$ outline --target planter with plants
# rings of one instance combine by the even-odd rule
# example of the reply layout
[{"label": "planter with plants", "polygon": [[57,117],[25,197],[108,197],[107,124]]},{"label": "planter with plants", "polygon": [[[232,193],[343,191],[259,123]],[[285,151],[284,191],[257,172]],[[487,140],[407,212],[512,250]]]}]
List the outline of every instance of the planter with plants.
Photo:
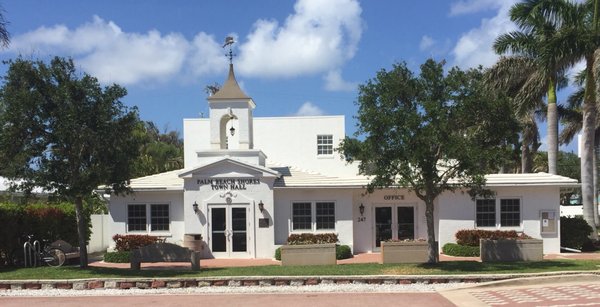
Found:
[{"label": "planter with plants", "polygon": [[382,263],[386,264],[389,263],[424,263],[428,261],[428,242],[422,238],[417,240],[404,240],[400,241],[396,240],[390,241],[383,241],[381,245],[381,255]]},{"label": "planter with plants", "polygon": [[[543,260],[543,240],[537,239],[533,239],[525,234],[514,231],[494,231],[471,229],[461,230],[456,233],[457,244],[446,244],[444,247],[444,253],[453,256],[480,256],[483,262],[525,261],[539,261]],[[478,249],[478,253],[474,253],[476,249]]]},{"label": "planter with plants", "polygon": [[337,235],[333,233],[326,233],[324,234],[293,234],[288,237],[287,244],[282,246],[280,250],[281,262],[282,266],[303,265],[336,265],[336,244],[338,241]]}]

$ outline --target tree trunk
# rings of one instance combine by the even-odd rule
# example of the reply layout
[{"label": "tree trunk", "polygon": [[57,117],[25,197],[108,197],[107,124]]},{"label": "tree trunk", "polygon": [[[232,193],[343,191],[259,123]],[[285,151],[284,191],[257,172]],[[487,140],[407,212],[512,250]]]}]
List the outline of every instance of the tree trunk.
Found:
[{"label": "tree trunk", "polygon": [[75,198],[75,206],[77,225],[79,243],[80,259],[80,268],[88,268],[88,261],[86,241],[87,235],[87,223],[84,217],[83,208],[83,198],[79,196]]},{"label": "tree trunk", "polygon": [[555,81],[553,77],[549,80],[547,96],[548,100],[547,121],[547,141],[548,163],[548,172],[551,174],[557,174],[557,167],[558,145],[558,127],[557,104]]},{"label": "tree trunk", "polygon": [[594,142],[595,144],[594,148],[593,161],[593,176],[594,198],[594,217],[597,229],[600,225],[600,216],[598,210],[598,156],[600,153],[600,130],[596,129],[595,130]]},{"label": "tree trunk", "polygon": [[591,238],[597,240],[598,236],[594,213],[594,181],[593,177],[594,173],[593,169],[593,165],[595,126],[596,115],[595,96],[595,77],[592,70],[594,62],[594,56],[589,54],[586,58],[586,85],[583,105],[582,138],[581,163],[581,186],[583,206],[583,216],[586,221],[592,228]]},{"label": "tree trunk", "polygon": [[521,147],[521,173],[531,173],[531,161],[530,157],[531,155],[528,144],[523,143]]},{"label": "tree trunk", "polygon": [[428,244],[428,263],[439,263],[439,256],[435,233],[434,210],[434,197],[426,194],[425,198],[426,208],[426,213],[425,211],[426,217],[427,230]]}]

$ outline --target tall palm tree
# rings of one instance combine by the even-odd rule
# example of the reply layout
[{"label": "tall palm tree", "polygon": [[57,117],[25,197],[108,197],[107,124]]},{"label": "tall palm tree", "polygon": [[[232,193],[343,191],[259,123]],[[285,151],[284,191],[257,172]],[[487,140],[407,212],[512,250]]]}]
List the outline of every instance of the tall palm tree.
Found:
[{"label": "tall palm tree", "polygon": [[583,217],[593,229],[591,237],[598,240],[596,223],[597,207],[595,210],[594,191],[594,151],[596,123],[596,104],[597,90],[596,85],[598,78],[597,72],[600,61],[600,0],[589,0],[584,3],[573,3],[562,0],[563,6],[545,10],[546,16],[552,16],[563,23],[561,30],[552,42],[560,56],[570,58],[574,61],[583,59],[586,63],[585,74],[585,82],[582,109],[582,136],[581,165],[581,174],[583,209]]},{"label": "tall palm tree", "polygon": [[9,33],[7,29],[8,22],[4,17],[4,11],[1,6],[0,9],[0,46],[3,48],[7,48],[10,42],[10,37]]},{"label": "tall palm tree", "polygon": [[538,68],[538,72],[546,84],[547,116],[547,133],[548,163],[549,173],[557,174],[558,136],[557,94],[558,81],[570,64],[562,59],[554,49],[555,45],[548,43],[554,40],[561,24],[550,18],[545,13],[547,7],[554,6],[556,2],[562,2],[562,0],[526,0],[514,5],[510,11],[510,19],[516,23],[520,30],[501,35],[496,40],[493,47],[497,53],[502,54],[510,53],[533,61]]}]

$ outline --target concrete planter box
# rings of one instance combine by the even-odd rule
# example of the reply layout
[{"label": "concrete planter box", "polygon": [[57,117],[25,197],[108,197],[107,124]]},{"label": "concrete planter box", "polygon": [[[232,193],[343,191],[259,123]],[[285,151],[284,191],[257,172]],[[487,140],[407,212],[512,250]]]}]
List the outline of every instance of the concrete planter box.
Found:
[{"label": "concrete planter box", "polygon": [[281,263],[283,266],[304,265],[336,265],[336,244],[309,244],[307,245],[285,245],[281,246]]},{"label": "concrete planter box", "polygon": [[543,240],[539,239],[513,240],[509,239],[499,240],[490,240],[480,239],[480,253],[482,262],[494,262],[517,261],[543,261]]},{"label": "concrete planter box", "polygon": [[428,242],[415,241],[413,242],[382,242],[381,247],[382,263],[386,264],[389,263],[424,263],[428,262]]}]

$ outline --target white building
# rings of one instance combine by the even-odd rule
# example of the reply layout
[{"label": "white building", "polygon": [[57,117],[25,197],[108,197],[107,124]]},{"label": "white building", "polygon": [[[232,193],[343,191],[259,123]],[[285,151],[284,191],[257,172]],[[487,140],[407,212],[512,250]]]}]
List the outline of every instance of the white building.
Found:
[{"label": "white building", "polygon": [[[406,189],[389,188],[366,194],[364,187],[369,179],[358,175],[356,166],[346,164],[334,149],[345,136],[344,116],[282,117],[253,118],[255,102],[238,87],[231,64],[228,79],[219,92],[208,98],[210,118],[184,119],[185,169],[134,179],[130,182],[134,193],[127,196],[111,196],[110,205],[110,234],[146,234],[166,237],[167,241],[179,244],[187,244],[202,236],[204,247],[204,257],[272,258],[277,247],[284,244],[291,233],[337,233],[341,244],[348,244],[355,253],[378,252],[381,240],[426,238],[425,204]],[[559,222],[559,194],[561,188],[577,186],[577,182],[569,178],[542,173],[532,174],[496,174],[487,176],[487,186],[496,192],[496,198],[473,200],[465,192],[445,193],[437,199],[435,207],[435,227],[440,249],[444,244],[455,241],[454,234],[461,229],[516,230],[544,240],[544,253],[560,253]]]}]

